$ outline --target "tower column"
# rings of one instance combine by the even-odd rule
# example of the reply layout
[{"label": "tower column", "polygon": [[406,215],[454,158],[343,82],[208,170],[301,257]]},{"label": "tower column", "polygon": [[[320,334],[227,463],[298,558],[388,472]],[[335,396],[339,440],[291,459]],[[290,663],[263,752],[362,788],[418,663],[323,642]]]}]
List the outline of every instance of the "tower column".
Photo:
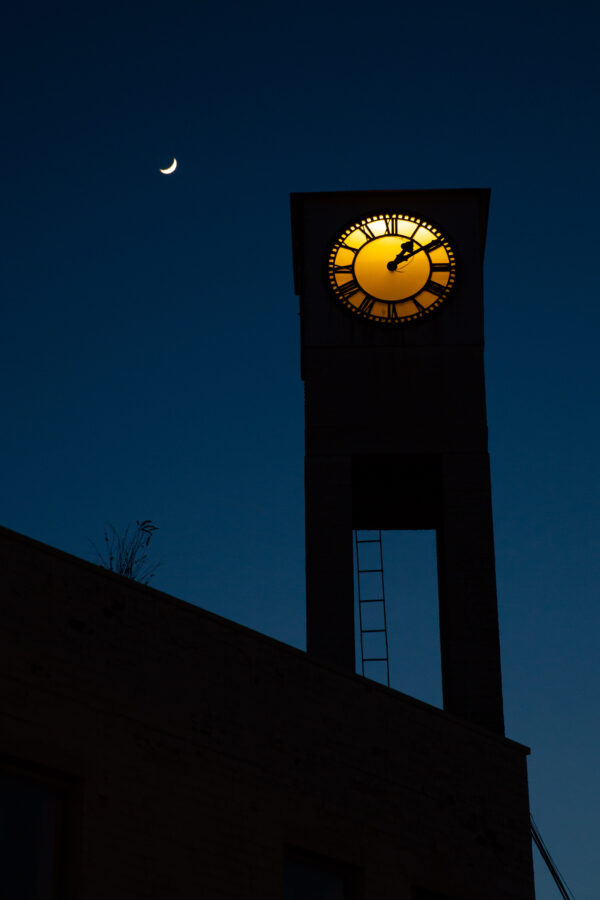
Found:
[{"label": "tower column", "polygon": [[355,673],[354,602],[353,550],[352,535],[352,469],[350,456],[333,456],[307,455],[305,465],[306,531],[307,650],[311,655]]},{"label": "tower column", "polygon": [[437,544],[442,672],[444,709],[499,733],[504,733],[500,657],[489,465],[487,452],[445,454],[443,460],[441,520],[437,532]]}]

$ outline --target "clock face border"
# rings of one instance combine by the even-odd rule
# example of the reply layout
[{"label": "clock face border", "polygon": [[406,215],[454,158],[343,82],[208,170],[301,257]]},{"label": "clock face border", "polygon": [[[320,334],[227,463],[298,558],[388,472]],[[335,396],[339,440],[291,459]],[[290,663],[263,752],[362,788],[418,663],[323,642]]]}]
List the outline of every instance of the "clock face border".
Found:
[{"label": "clock face border", "polygon": [[[380,326],[402,327],[429,320],[430,315],[438,311],[455,290],[459,273],[458,253],[454,244],[443,229],[429,219],[408,211],[388,208],[354,219],[330,244],[324,262],[328,289],[345,311],[362,320]],[[355,263],[360,251],[380,237],[396,238],[397,249],[402,253],[402,241],[412,243],[411,257],[424,252],[427,257],[430,275],[416,291],[398,299],[377,297],[368,293],[356,277]],[[336,264],[336,258],[340,249],[354,250],[344,241],[361,230],[365,239],[354,251],[353,261],[342,266]],[[414,236],[422,229],[431,236],[437,245],[428,253],[426,248],[434,241],[428,240],[421,245]],[[431,274],[433,264],[442,275],[433,280]],[[398,234],[398,223],[404,223],[408,233]],[[343,281],[336,280],[336,269],[338,273],[349,276]],[[397,315],[403,304],[407,304],[405,315]],[[373,224],[377,225],[376,234],[368,227]],[[436,262],[432,263],[431,252],[436,255]],[[420,250],[414,250],[414,244],[420,246]],[[447,280],[443,283],[443,275],[447,273]],[[423,302],[418,301],[421,293]]]}]

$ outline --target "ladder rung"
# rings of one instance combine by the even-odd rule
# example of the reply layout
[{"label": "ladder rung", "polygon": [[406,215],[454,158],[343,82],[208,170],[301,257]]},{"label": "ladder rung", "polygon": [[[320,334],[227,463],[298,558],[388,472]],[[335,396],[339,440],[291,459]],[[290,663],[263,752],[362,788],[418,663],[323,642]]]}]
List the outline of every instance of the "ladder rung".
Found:
[{"label": "ladder rung", "polygon": [[364,539],[358,540],[357,538],[356,543],[381,543],[380,539]]},{"label": "ladder rung", "polygon": [[383,570],[380,568],[376,568],[374,569],[357,569],[357,574],[382,572]]},{"label": "ladder rung", "polygon": [[378,598],[360,599],[359,603],[383,603],[385,602],[385,598],[381,597],[383,598]]},{"label": "ladder rung", "polygon": [[379,661],[388,661],[388,657],[382,657],[380,658],[365,658],[364,657],[363,662]]},{"label": "ladder rung", "polygon": [[381,633],[386,631],[386,629],[384,628],[380,628],[376,629],[361,629],[362,634],[371,633]]}]

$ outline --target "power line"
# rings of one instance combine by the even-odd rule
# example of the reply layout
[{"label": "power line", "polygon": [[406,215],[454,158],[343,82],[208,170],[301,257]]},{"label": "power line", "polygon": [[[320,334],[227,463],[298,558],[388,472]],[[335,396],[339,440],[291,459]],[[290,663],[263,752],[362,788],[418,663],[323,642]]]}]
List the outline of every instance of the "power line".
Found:
[{"label": "power line", "polygon": [[549,870],[564,900],[575,900],[573,893],[568,887],[556,866],[546,846],[543,841],[533,818],[530,813],[530,822],[531,832],[533,840]]}]

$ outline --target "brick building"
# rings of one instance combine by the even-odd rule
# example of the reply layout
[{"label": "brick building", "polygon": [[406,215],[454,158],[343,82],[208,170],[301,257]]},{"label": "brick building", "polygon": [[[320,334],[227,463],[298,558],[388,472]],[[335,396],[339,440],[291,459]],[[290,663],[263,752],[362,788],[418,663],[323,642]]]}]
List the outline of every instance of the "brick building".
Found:
[{"label": "brick building", "polygon": [[[437,897],[470,900],[531,900],[533,894],[525,747],[398,692],[310,658],[302,652],[205,611],[5,529],[0,529],[1,628],[0,727],[4,820],[12,837],[12,852],[4,867],[20,885],[6,899],[26,897],[99,898],[276,898],[302,896],[396,900]],[[21,891],[21,879],[32,885],[37,866],[42,880],[37,893]],[[293,893],[290,884],[307,883],[311,893]],[[58,878],[53,894],[47,885]],[[323,883],[331,893],[317,893]]]}]

